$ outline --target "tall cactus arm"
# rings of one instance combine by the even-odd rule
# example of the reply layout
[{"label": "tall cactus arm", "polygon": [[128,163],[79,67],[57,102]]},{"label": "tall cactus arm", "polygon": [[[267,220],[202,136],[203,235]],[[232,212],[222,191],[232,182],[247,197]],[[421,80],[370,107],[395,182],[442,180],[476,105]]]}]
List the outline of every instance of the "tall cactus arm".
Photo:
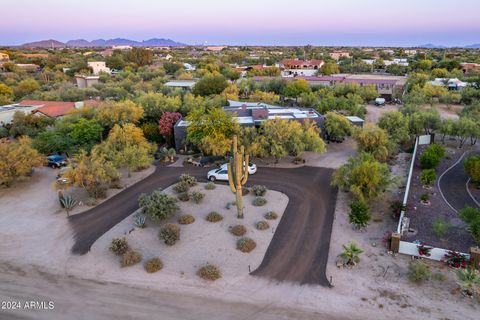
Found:
[{"label": "tall cactus arm", "polygon": [[[248,179],[249,171],[248,173],[249,158],[249,154],[245,155],[245,159],[244,174],[241,183],[243,185],[245,185]],[[242,164],[243,166],[243,163]]]},{"label": "tall cactus arm", "polygon": [[232,166],[230,162],[227,166],[228,170],[228,179],[230,188],[233,193],[236,193],[237,190],[234,182],[235,180],[235,175],[232,169]]}]

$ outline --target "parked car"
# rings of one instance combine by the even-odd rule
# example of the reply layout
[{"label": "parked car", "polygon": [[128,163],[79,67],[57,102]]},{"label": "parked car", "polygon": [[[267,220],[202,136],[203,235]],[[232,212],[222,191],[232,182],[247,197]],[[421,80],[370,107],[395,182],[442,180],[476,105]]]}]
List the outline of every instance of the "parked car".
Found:
[{"label": "parked car", "polygon": [[[207,173],[207,178],[208,180],[213,182],[217,180],[224,181],[228,181],[228,169],[227,164],[222,164],[219,168],[211,170]],[[250,174],[255,174],[257,170],[257,166],[253,163],[249,163],[248,168],[249,175]]]},{"label": "parked car", "polygon": [[47,165],[52,168],[57,168],[68,165],[67,164],[66,158],[65,156],[57,155],[52,155],[47,157],[48,163]]},{"label": "parked car", "polygon": [[70,183],[70,181],[68,178],[64,177],[65,172],[71,169],[71,167],[65,167],[60,169],[56,177],[56,180],[58,184],[62,185],[66,185]]},{"label": "parked car", "polygon": [[381,106],[385,105],[386,100],[383,98],[376,98],[375,101],[375,105],[377,106]]},{"label": "parked car", "polygon": [[[251,175],[256,173],[257,169],[257,168],[256,164],[254,164],[250,162],[248,165],[248,173]],[[219,168],[227,169],[227,165],[229,164],[226,163],[220,166],[222,167]]]}]

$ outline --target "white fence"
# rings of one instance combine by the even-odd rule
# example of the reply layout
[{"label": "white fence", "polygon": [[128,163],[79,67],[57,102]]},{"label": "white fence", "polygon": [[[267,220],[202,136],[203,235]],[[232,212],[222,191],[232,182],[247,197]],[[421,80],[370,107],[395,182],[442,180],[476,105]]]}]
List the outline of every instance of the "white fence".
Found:
[{"label": "white fence", "polygon": [[[417,137],[415,141],[415,145],[410,166],[409,171],[403,202],[403,205],[406,206],[407,204],[410,188],[413,171],[417,150],[418,145],[429,144],[431,143],[431,136],[429,135]],[[399,253],[415,256],[420,256],[418,250],[418,245],[412,242],[400,241],[399,249]],[[444,257],[448,250],[440,248],[434,248],[433,246],[430,252],[431,256],[421,256],[424,258],[439,261]],[[401,236],[403,232],[402,227],[402,223],[404,219],[405,213],[402,209],[397,228],[397,233],[401,234]],[[469,254],[461,253],[469,259],[470,255]]]},{"label": "white fence", "polygon": [[[399,252],[400,253],[408,255],[416,256],[420,256],[418,250],[418,245],[414,243],[404,241],[400,241]],[[445,254],[449,251],[444,249],[438,248],[432,248],[430,252],[431,256],[422,256],[422,258],[424,258],[439,261],[444,258]],[[470,256],[469,254],[461,253],[461,254],[465,255],[468,260]]]}]

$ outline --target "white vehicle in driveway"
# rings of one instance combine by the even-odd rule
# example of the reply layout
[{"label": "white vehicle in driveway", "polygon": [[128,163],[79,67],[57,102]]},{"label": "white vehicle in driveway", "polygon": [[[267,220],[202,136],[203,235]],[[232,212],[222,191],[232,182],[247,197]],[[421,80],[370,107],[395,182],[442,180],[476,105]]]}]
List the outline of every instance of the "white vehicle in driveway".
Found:
[{"label": "white vehicle in driveway", "polygon": [[[207,175],[207,179],[212,182],[218,180],[224,181],[228,181],[228,168],[226,163],[217,168],[217,169],[210,170]],[[248,167],[248,171],[249,175],[255,174],[257,170],[257,166],[253,163],[249,163]]]}]

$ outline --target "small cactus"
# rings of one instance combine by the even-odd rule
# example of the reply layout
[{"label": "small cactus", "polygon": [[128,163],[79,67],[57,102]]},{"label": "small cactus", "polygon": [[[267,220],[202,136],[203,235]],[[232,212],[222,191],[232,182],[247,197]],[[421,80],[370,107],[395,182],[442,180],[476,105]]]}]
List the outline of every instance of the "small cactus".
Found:
[{"label": "small cactus", "polygon": [[69,215],[69,213],[77,204],[78,203],[76,199],[75,200],[71,195],[60,198],[60,200],[62,207],[66,210],[67,214],[68,217]]},{"label": "small cactus", "polygon": [[140,228],[144,228],[145,226],[146,216],[142,214],[136,214],[133,218],[133,222],[136,227]]}]

